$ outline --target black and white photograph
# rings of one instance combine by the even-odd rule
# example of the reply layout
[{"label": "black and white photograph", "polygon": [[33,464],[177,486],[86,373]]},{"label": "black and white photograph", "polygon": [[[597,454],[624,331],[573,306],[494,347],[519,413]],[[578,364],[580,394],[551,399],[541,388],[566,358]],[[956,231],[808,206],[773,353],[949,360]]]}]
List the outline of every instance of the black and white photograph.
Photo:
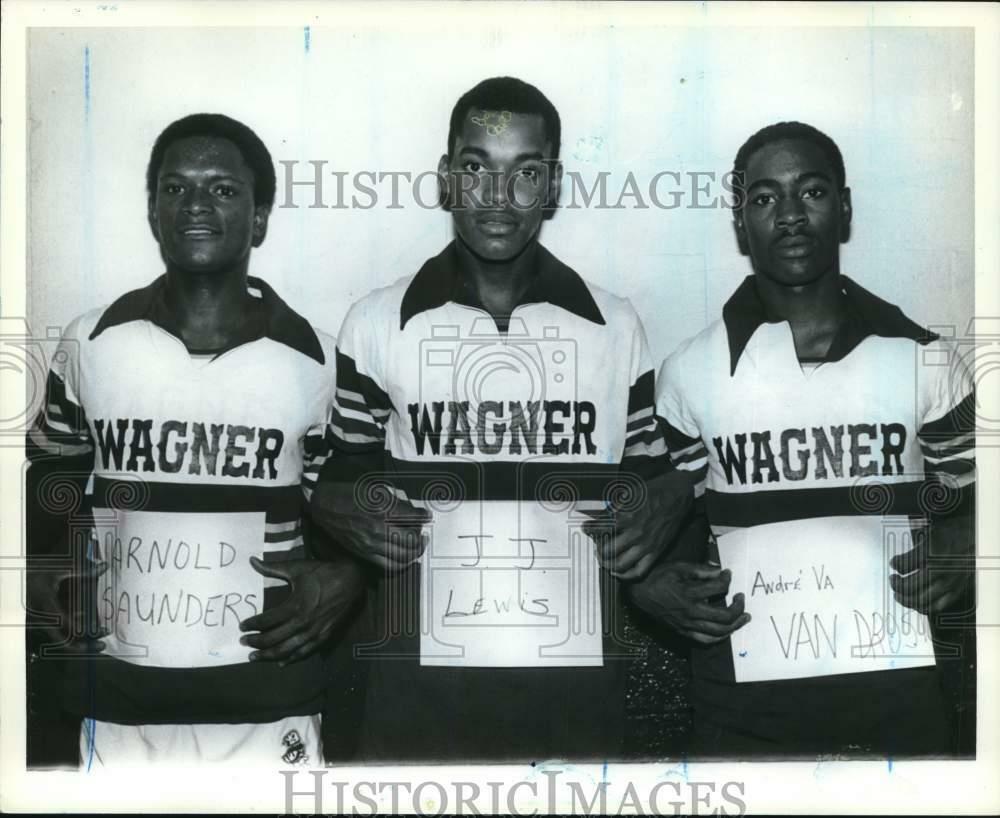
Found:
[{"label": "black and white photograph", "polygon": [[997,636],[1000,617],[996,503],[1000,333],[998,142],[1000,14],[996,5],[928,3],[248,2],[4,2],[3,40],[0,527],[0,807],[9,812],[202,812],[488,814],[994,813],[1000,809]]}]

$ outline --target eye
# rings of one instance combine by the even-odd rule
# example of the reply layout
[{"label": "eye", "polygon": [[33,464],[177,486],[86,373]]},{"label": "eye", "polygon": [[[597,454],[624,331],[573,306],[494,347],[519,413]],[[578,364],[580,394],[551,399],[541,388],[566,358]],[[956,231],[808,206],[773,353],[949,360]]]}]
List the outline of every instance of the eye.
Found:
[{"label": "eye", "polygon": [[480,162],[474,160],[470,160],[463,165],[463,169],[473,173],[478,173],[484,168]]},{"label": "eye", "polygon": [[162,188],[163,192],[171,195],[175,195],[179,194],[183,192],[183,187],[176,183],[170,182],[164,184]]},{"label": "eye", "polygon": [[539,178],[539,170],[536,168],[526,167],[518,170],[518,175],[522,178],[528,179],[529,181],[536,182]]},{"label": "eye", "polygon": [[750,200],[752,204],[763,207],[772,204],[776,201],[776,197],[770,193],[761,193]]},{"label": "eye", "polygon": [[827,195],[827,191],[821,187],[812,187],[803,191],[802,196],[803,199],[819,199],[823,198]]},{"label": "eye", "polygon": [[216,186],[215,190],[216,194],[222,198],[227,199],[235,196],[237,192],[235,188],[226,184],[221,184]]}]

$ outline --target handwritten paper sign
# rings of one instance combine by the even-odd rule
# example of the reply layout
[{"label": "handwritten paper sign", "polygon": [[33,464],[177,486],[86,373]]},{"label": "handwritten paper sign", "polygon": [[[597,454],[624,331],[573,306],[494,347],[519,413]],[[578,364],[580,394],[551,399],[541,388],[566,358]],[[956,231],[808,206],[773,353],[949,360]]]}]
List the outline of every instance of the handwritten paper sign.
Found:
[{"label": "handwritten paper sign", "polygon": [[107,655],[137,664],[167,667],[197,667],[245,662],[252,648],[240,645],[239,621],[262,611],[265,578],[252,569],[248,557],[264,552],[265,513],[261,512],[243,513],[173,513],[134,511],[121,514],[113,525],[99,518],[96,526],[99,554],[109,565],[98,592],[98,619],[112,633],[105,638]]},{"label": "handwritten paper sign", "polygon": [[457,667],[523,667],[600,666],[603,662],[599,569],[592,540],[582,531],[582,520],[571,519],[569,513],[549,511],[535,504],[498,501],[462,503],[452,511],[435,513],[421,567],[421,664]]},{"label": "handwritten paper sign", "polygon": [[717,539],[722,566],[733,571],[729,596],[743,592],[751,621],[731,636],[736,682],[799,678],[933,665],[935,661],[927,617],[896,603],[889,584],[889,559],[914,547],[907,518],[846,516],[821,518],[757,526],[724,534]]}]

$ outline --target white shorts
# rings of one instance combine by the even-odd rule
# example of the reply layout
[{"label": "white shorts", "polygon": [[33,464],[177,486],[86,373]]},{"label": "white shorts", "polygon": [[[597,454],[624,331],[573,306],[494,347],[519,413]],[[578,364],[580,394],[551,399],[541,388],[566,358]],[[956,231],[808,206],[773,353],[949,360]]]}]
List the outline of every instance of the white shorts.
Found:
[{"label": "white shorts", "polygon": [[128,725],[84,719],[80,741],[81,767],[84,771],[97,767],[120,767],[153,763],[186,764],[223,763],[248,766],[269,765],[287,766],[300,765],[323,766],[320,732],[320,719],[318,715],[296,716],[269,723],[235,724],[202,724]]}]

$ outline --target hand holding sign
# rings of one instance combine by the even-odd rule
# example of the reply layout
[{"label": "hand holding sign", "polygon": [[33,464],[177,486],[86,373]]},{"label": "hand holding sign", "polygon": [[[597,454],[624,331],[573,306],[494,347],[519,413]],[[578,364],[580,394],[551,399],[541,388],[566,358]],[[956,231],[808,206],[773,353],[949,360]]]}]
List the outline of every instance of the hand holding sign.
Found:
[{"label": "hand holding sign", "polygon": [[643,483],[645,489],[643,497],[629,509],[616,508],[612,501],[610,511],[601,513],[585,512],[593,519],[584,525],[584,531],[596,542],[598,561],[615,576],[626,581],[638,580],[647,575],[666,547],[676,536],[691,506],[693,495],[690,479],[685,472],[672,471]]},{"label": "hand holding sign", "polygon": [[96,563],[88,560],[81,566],[50,568],[29,567],[26,580],[27,608],[29,614],[45,617],[38,625],[46,637],[64,653],[88,654],[103,651],[106,645],[99,639],[108,632],[95,624],[95,612],[87,609],[96,606],[98,579],[107,571],[108,563]]},{"label": "hand holding sign", "polygon": [[[890,562],[891,567],[900,574],[890,575],[890,585],[899,604],[925,614],[952,610],[968,591],[972,582],[975,564],[974,543],[974,519],[971,514],[937,520],[931,524],[935,554],[930,554],[926,536],[915,536],[916,546],[909,552],[895,556]],[[932,568],[935,558],[945,557],[950,564],[938,570]]]},{"label": "hand holding sign", "polygon": [[713,604],[707,600],[728,594],[731,572],[712,565],[686,562],[662,562],[644,580],[630,586],[629,593],[634,604],[658,621],[664,623],[684,636],[701,644],[709,644],[721,641],[750,621],[750,614],[744,612],[744,594],[736,594],[731,604],[727,606]]},{"label": "hand holding sign", "polygon": [[311,516],[333,539],[358,556],[388,571],[402,570],[420,557],[427,542],[422,532],[422,526],[431,521],[431,513],[397,497],[387,511],[360,508],[356,501],[353,484],[321,482],[314,492],[311,508]]},{"label": "hand holding sign", "polygon": [[240,643],[257,649],[249,657],[251,661],[264,660],[277,661],[282,665],[300,660],[311,654],[327,640],[361,595],[362,581],[358,567],[347,559],[334,562],[308,559],[266,563],[252,556],[250,562],[254,569],[264,576],[283,580],[291,586],[291,594],[278,606],[243,621],[240,626],[241,631],[261,631],[241,637]]}]

